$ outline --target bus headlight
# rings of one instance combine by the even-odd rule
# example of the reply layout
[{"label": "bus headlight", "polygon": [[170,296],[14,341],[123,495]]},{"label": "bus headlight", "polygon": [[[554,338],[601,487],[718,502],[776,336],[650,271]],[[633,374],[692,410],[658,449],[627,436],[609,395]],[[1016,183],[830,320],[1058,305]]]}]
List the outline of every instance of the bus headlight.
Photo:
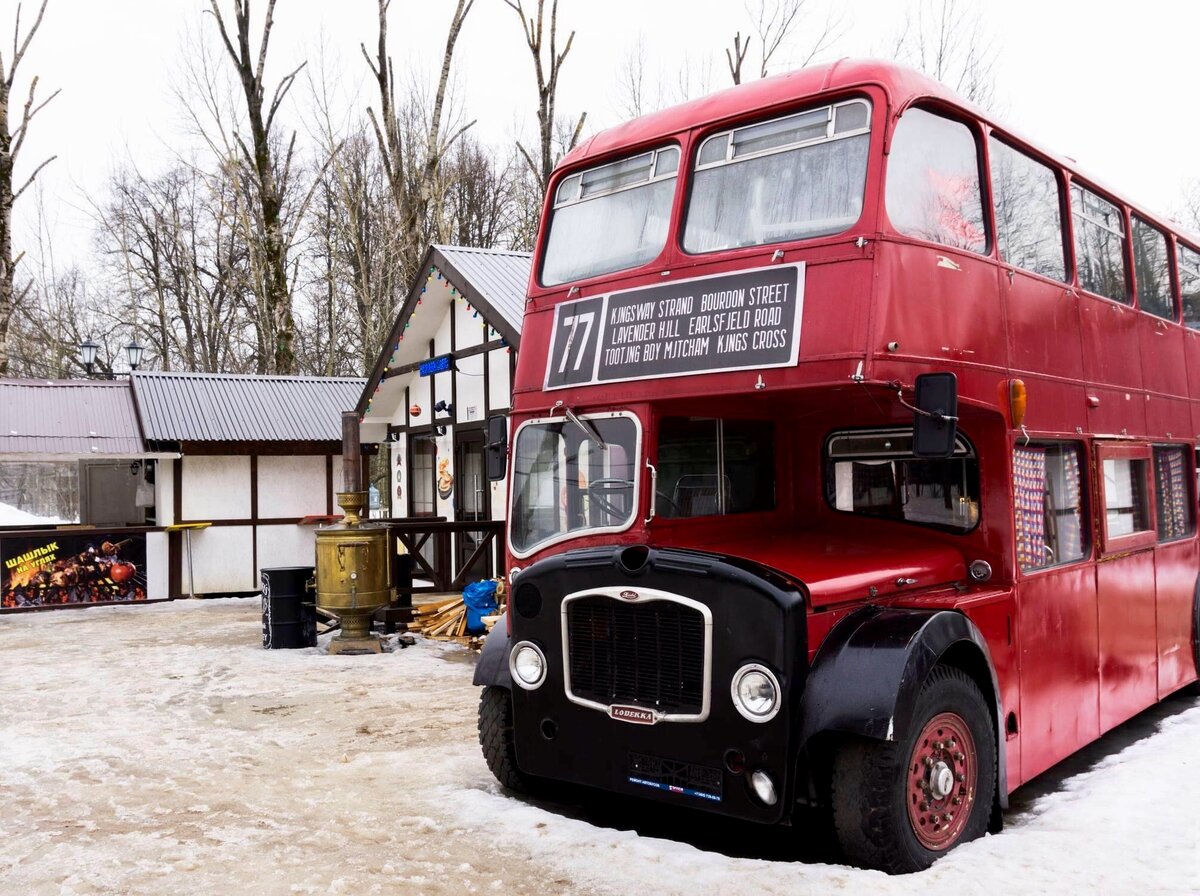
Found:
[{"label": "bus headlight", "polygon": [[743,717],[753,722],[763,723],[775,717],[781,706],[781,688],[774,674],[764,666],[757,664],[747,664],[739,669],[732,679],[731,692],[734,705]]},{"label": "bus headlight", "polygon": [[515,684],[527,690],[535,690],[544,683],[547,672],[547,665],[545,657],[541,649],[531,642],[523,641],[514,646],[510,654],[509,663],[510,674]]}]

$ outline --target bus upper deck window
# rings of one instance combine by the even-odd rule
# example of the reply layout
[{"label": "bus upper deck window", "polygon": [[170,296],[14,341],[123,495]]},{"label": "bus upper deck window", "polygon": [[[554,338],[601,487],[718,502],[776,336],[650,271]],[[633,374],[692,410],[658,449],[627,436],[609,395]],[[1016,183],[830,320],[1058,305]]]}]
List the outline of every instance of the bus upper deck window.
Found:
[{"label": "bus upper deck window", "polygon": [[981,195],[977,144],[972,131],[964,124],[944,118],[920,108],[912,108],[905,112],[895,130],[888,165],[886,188],[886,205],[889,218],[898,232],[945,245],[981,254],[988,251]]},{"label": "bus upper deck window", "polygon": [[1130,300],[1126,280],[1124,247],[1125,231],[1123,216],[1118,207],[1079,185],[1073,185],[1071,189],[1071,203],[1074,226],[1078,274],[1081,287],[1091,293],[1128,304]]},{"label": "bus upper deck window", "polygon": [[665,245],[679,162],[679,149],[672,146],[638,154],[568,176],[561,181],[554,194],[554,204],[540,277],[542,285],[550,286],[640,266],[657,257]]},{"label": "bus upper deck window", "polygon": [[1178,244],[1177,257],[1184,320],[1188,327],[1195,329],[1200,328],[1200,253],[1182,244]]},{"label": "bus upper deck window", "polygon": [[1010,147],[993,136],[989,144],[997,239],[1002,259],[1015,267],[1060,281],[1067,280],[1059,181],[1051,168]]},{"label": "bus upper deck window", "polygon": [[1164,233],[1141,219],[1135,216],[1132,224],[1134,267],[1139,308],[1146,312],[1167,320],[1175,320],[1175,312],[1170,275],[1167,239]]},{"label": "bus upper deck window", "polygon": [[703,142],[697,154],[683,237],[685,251],[700,253],[835,234],[852,226],[861,215],[870,135],[870,105],[866,100],[854,99],[712,135]]}]

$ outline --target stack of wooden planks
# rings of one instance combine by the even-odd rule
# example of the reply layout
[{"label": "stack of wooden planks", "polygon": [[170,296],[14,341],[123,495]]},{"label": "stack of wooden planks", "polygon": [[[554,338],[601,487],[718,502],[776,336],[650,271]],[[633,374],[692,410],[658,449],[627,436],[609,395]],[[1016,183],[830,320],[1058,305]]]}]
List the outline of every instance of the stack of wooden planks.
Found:
[{"label": "stack of wooden planks", "polygon": [[408,630],[431,639],[453,641],[477,650],[481,649],[485,635],[471,635],[466,632],[467,620],[466,609],[463,599],[461,595],[450,597],[416,606],[413,611],[413,621],[408,624]]}]

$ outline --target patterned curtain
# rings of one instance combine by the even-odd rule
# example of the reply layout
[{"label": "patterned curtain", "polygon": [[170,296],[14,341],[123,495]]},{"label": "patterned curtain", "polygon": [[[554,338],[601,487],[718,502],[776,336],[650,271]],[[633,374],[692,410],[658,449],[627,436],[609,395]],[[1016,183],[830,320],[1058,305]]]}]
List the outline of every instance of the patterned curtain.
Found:
[{"label": "patterned curtain", "polygon": [[1023,570],[1045,565],[1046,557],[1045,507],[1044,503],[1046,492],[1046,462],[1045,449],[1036,445],[1014,449],[1014,489],[1018,563]]}]

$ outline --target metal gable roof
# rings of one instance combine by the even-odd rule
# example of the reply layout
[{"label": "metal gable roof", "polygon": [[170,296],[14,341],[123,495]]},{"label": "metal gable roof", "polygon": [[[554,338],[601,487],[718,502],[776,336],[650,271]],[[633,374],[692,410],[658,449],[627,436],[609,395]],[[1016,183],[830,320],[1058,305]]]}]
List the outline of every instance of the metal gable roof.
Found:
[{"label": "metal gable roof", "polygon": [[521,330],[532,261],[532,253],[440,245],[434,245],[435,249],[449,266],[492,307],[518,335]]},{"label": "metal gable roof", "polygon": [[0,455],[31,455],[45,458],[103,456],[136,457],[146,453],[128,381],[121,381],[0,379]]},{"label": "metal gable roof", "polygon": [[341,439],[341,413],[354,408],[365,383],[364,379],[290,376],[155,372],[136,372],[132,376],[133,390],[146,438],[155,441],[336,441]]}]

